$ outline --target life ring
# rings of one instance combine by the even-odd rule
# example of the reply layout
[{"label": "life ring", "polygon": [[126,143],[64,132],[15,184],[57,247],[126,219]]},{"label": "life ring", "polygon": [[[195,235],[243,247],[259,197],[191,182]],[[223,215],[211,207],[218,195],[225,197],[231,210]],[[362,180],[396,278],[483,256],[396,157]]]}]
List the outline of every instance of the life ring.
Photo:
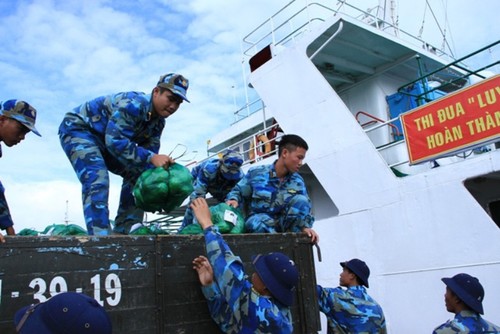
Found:
[{"label": "life ring", "polygon": [[274,152],[276,148],[276,140],[275,140],[278,135],[279,134],[283,134],[283,131],[279,125],[276,120],[273,120],[272,127],[267,133],[267,136],[269,140],[270,144],[270,150]]},{"label": "life ring", "polygon": [[[249,158],[251,163],[255,162],[255,153],[259,156],[263,156],[268,154],[271,150],[271,144],[267,136],[263,134],[255,135],[255,139],[251,140],[250,143],[249,154]],[[257,143],[257,147],[255,147],[255,143]]]}]

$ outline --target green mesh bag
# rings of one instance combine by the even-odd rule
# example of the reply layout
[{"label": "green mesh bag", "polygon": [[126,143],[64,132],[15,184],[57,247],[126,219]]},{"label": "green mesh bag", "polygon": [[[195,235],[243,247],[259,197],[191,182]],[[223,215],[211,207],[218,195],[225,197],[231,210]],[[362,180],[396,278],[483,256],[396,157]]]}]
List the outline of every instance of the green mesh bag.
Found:
[{"label": "green mesh bag", "polygon": [[17,233],[16,234],[20,236],[38,236],[39,234],[40,233],[35,230],[27,228],[25,228],[23,229]]},{"label": "green mesh bag", "polygon": [[133,192],[137,206],[145,211],[152,212],[163,212],[167,213],[180,206],[186,197],[193,191],[192,176],[187,168],[179,164],[175,163],[168,168],[158,167],[144,171],[138,179],[134,187]]},{"label": "green mesh bag", "polygon": [[147,226],[142,226],[138,228],[137,228],[130,232],[129,231],[129,235],[151,235],[153,234]]},{"label": "green mesh bag", "polygon": [[135,228],[132,227],[131,232],[130,230],[129,235],[167,235],[170,233],[167,231],[162,229],[158,226],[154,225],[146,226],[147,225],[142,225],[141,227]]},{"label": "green mesh bag", "polygon": [[242,213],[237,209],[222,202],[210,208],[212,221],[214,225],[218,226],[220,233],[226,233],[237,234],[244,233],[244,219]]},{"label": "green mesh bag", "polygon": [[[216,205],[211,207],[210,206],[211,218],[213,224],[218,227],[220,233],[225,234],[237,234],[244,233],[244,219],[240,211],[230,206],[225,203],[220,203]],[[198,223],[194,223],[188,225],[181,230],[178,234],[202,234],[203,232],[202,228]],[[229,220],[230,222],[226,221]]]},{"label": "green mesh bag", "polygon": [[54,224],[49,226],[41,233],[45,235],[58,236],[65,236],[84,235],[88,235],[87,231],[78,225],[72,224],[64,225],[66,224]]},{"label": "green mesh bag", "polygon": [[179,230],[178,234],[185,235],[189,235],[202,234],[203,232],[202,228],[201,227],[198,223],[193,223],[186,226],[180,231]]}]

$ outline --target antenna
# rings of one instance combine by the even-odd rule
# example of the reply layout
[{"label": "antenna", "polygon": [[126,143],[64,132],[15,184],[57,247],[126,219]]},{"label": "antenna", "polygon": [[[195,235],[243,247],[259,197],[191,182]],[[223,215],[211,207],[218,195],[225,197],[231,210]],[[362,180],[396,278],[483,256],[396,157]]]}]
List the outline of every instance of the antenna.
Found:
[{"label": "antenna", "polygon": [[69,221],[68,213],[69,209],[69,200],[66,200],[66,206],[65,210],[64,221],[65,225],[69,225],[67,224],[71,221]]}]

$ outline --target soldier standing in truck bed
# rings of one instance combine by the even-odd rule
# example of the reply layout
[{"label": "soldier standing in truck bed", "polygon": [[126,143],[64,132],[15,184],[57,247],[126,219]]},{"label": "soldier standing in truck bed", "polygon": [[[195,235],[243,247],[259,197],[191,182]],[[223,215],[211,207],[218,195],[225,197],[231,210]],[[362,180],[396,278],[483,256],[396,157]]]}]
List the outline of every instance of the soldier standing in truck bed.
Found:
[{"label": "soldier standing in truck bed", "polygon": [[[37,129],[35,128],[36,110],[26,102],[20,100],[12,99],[1,103],[0,101],[0,142],[3,142],[6,146],[11,147],[21,142],[30,131],[39,136],[41,136]],[[8,235],[15,235],[14,225],[5,196],[5,189],[0,181],[0,229],[5,230]],[[4,237],[0,234],[0,242],[4,242]],[[0,158],[2,155],[0,145]]]},{"label": "soldier standing in truck bed", "polygon": [[82,202],[88,234],[106,235],[111,234],[109,220],[108,198],[109,194],[109,171],[123,178],[119,207],[115,222],[114,232],[127,235],[133,225],[143,220],[144,212],[135,205],[132,190],[137,179],[145,169],[156,167],[168,167],[174,160],[166,154],[159,154],[161,135],[165,125],[165,120],[176,112],[183,101],[187,101],[188,80],[178,74],[170,73],[161,76],[151,94],[128,92],[99,97],[87,102],[67,113],[59,127],[60,142],[82,185]]}]

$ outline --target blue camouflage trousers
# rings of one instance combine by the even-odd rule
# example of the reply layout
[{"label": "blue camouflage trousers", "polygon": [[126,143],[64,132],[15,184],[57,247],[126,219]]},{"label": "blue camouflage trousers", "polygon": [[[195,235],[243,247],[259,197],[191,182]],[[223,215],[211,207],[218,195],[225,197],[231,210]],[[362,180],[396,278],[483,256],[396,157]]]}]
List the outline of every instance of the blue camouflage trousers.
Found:
[{"label": "blue camouflage trousers", "polygon": [[6,198],[5,197],[5,189],[1,181],[0,182],[0,229],[4,230],[12,226],[13,226],[13,223],[10,213]]},{"label": "blue camouflage trousers", "polygon": [[197,223],[197,220],[191,208],[190,207],[191,201],[189,201],[185,213],[181,226],[179,230],[181,230],[188,225],[195,223]]},{"label": "blue camouflage trousers", "polygon": [[108,229],[110,225],[108,204],[110,180],[108,171],[123,177],[119,206],[116,218],[114,231],[118,233],[127,234],[132,225],[143,221],[144,211],[136,207],[132,191],[136,181],[141,172],[132,170],[118,163],[107,151],[103,139],[87,130],[73,130],[59,134],[61,145],[72,165],[82,186],[82,199],[84,215],[88,233],[94,235],[94,226],[104,229]]},{"label": "blue camouflage trousers", "polygon": [[247,232],[260,233],[293,232],[301,232],[304,227],[310,226],[310,213],[311,209],[310,202],[307,196],[301,195],[293,195],[278,214],[273,214],[270,212],[255,213],[250,215],[245,222],[245,229]]}]

